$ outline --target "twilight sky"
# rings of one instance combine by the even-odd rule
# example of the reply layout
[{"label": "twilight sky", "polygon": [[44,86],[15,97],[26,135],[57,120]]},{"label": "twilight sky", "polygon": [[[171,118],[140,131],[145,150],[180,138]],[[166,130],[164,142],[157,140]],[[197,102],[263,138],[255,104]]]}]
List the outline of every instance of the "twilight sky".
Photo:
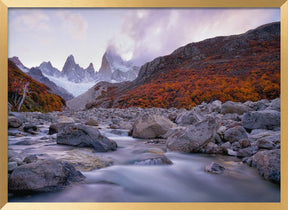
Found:
[{"label": "twilight sky", "polygon": [[24,65],[28,67],[38,66],[44,61],[51,61],[52,65],[61,70],[67,58],[70,54],[74,55],[76,63],[85,68],[92,62],[97,72],[100,69],[102,57],[108,47],[112,45],[124,60],[130,60],[137,65],[141,65],[159,56],[165,55],[169,54],[179,47],[192,42],[195,42],[221,35],[229,35],[242,33],[266,23],[280,21],[280,9],[276,8],[272,9],[13,9],[9,9],[8,52],[8,57],[18,56]]}]

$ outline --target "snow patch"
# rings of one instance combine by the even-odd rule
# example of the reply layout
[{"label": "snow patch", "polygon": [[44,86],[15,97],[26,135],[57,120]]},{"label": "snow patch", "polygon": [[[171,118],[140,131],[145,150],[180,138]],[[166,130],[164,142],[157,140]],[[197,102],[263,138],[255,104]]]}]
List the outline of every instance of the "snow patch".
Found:
[{"label": "snow patch", "polygon": [[29,69],[21,65],[17,65],[17,66],[22,72],[27,73],[29,72]]},{"label": "snow patch", "polygon": [[90,88],[94,86],[98,81],[88,82],[79,83],[75,83],[70,81],[66,78],[62,77],[55,77],[47,75],[45,75],[49,80],[53,81],[56,85],[61,87],[65,89],[75,97],[76,97],[84,93]]}]

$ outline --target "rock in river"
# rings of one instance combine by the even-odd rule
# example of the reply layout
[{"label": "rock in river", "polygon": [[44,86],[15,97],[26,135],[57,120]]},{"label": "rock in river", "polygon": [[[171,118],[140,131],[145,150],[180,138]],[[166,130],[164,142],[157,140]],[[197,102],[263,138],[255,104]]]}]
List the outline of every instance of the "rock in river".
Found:
[{"label": "rock in river", "polygon": [[8,116],[8,128],[19,128],[23,123],[21,120],[14,116]]},{"label": "rock in river", "polygon": [[208,117],[206,119],[194,125],[189,126],[184,130],[175,130],[175,133],[168,137],[167,142],[167,148],[173,151],[186,152],[198,152],[202,147],[206,145],[214,139],[218,125],[215,119],[216,118]]},{"label": "rock in river", "polygon": [[161,137],[163,135],[171,128],[175,126],[175,124],[165,117],[160,115],[153,115],[145,114],[141,116],[135,121],[135,122],[132,129],[132,135],[133,137],[146,139],[153,138]]},{"label": "rock in river", "polygon": [[169,159],[163,154],[147,153],[143,153],[145,154],[140,155],[137,160],[135,160],[133,164],[136,165],[168,165],[172,164],[172,161]]},{"label": "rock in river", "polygon": [[53,160],[45,160],[23,165],[16,168],[12,173],[9,178],[8,186],[9,192],[15,193],[19,193],[26,194],[24,193],[42,192],[46,192],[58,190],[62,189],[71,183],[75,182],[79,182],[83,181],[85,177],[70,164],[69,163]]},{"label": "rock in river", "polygon": [[274,149],[276,150],[261,151],[257,152],[252,158],[252,166],[257,168],[258,171],[260,175],[264,177],[265,179],[276,183],[280,183],[280,149]]},{"label": "rock in river", "polygon": [[98,126],[99,124],[96,119],[92,118],[89,119],[89,120],[85,122],[86,125],[93,126]]},{"label": "rock in river", "polygon": [[80,124],[74,124],[68,123],[70,124],[65,124],[61,126],[59,131],[57,135],[57,144],[69,145],[73,146],[84,147],[92,147],[97,152],[102,152],[113,151],[117,149],[117,145],[115,141],[109,139],[101,134],[96,128],[90,127]]},{"label": "rock in river", "polygon": [[217,174],[223,174],[225,170],[225,167],[217,163],[213,162],[211,163],[205,167],[205,171],[210,173]]}]

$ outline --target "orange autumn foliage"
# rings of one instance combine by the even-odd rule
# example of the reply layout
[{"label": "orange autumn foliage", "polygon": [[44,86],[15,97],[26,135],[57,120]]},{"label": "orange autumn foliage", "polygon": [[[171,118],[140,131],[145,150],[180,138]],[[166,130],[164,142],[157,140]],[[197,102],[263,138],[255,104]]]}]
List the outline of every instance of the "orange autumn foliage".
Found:
[{"label": "orange autumn foliage", "polygon": [[22,92],[21,88],[23,83],[29,83],[27,95],[26,96],[22,106],[21,107],[20,111],[38,111],[42,112],[61,111],[65,103],[64,99],[58,95],[53,94],[49,87],[43,84],[36,81],[21,71],[13,62],[9,60],[8,63],[8,100],[12,106],[12,112],[17,110],[13,103],[12,98],[16,96],[21,96]]},{"label": "orange autumn foliage", "polygon": [[[151,81],[132,90],[125,93],[118,101],[118,107],[123,108],[134,106],[147,107],[159,107],[168,108],[172,107],[181,108],[190,108],[202,102],[210,102],[217,99],[223,102],[230,100],[244,102],[249,100],[254,101],[262,99],[273,99],[280,96],[280,41],[266,41],[262,42],[258,41],[250,41],[250,46],[248,50],[242,52],[242,54],[232,59],[226,59],[221,56],[209,56],[195,68],[189,68],[189,62],[183,64],[181,68],[173,69],[165,72],[161,72],[154,76]],[[205,53],[209,55],[209,51]]]}]

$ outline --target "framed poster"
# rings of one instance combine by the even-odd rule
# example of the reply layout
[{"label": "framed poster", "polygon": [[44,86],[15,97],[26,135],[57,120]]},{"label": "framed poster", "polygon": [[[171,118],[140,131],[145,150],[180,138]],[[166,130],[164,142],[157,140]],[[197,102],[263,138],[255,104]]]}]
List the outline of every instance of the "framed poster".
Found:
[{"label": "framed poster", "polygon": [[[287,1],[253,1],[211,2],[185,1],[181,2],[167,1],[148,2],[86,1],[5,1],[1,0],[1,55],[1,157],[1,209],[28,209],[129,208],[134,209],[159,208],[164,209],[187,208],[283,209],[287,208],[287,175],[287,145],[286,140],[287,110],[286,75],[287,61],[283,58],[287,57],[287,6]],[[196,144],[191,137],[198,139]]]}]

